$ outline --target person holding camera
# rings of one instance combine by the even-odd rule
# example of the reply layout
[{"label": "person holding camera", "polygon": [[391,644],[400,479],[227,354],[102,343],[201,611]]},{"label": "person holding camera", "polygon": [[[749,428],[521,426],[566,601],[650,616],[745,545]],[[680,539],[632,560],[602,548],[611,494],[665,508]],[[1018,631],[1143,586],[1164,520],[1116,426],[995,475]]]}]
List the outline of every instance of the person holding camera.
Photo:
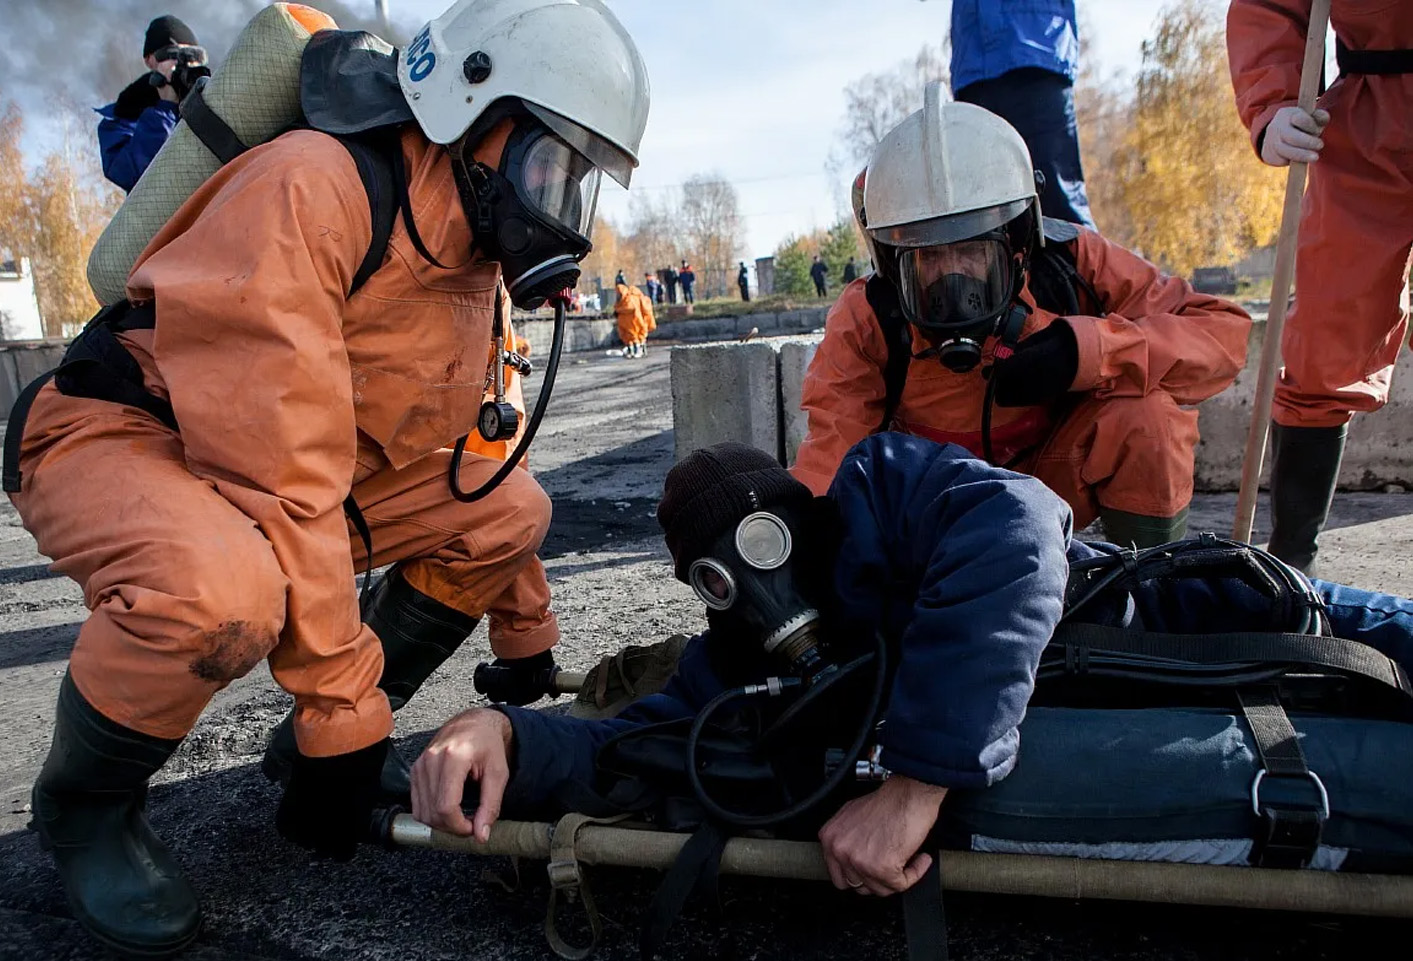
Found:
[{"label": "person holding camera", "polygon": [[143,56],[148,71],[123,90],[116,101],[96,110],[102,117],[97,128],[103,170],[106,177],[126,192],[130,192],[180,119],[179,104],[198,76],[209,76],[205,50],[199,46],[195,33],[178,17],[167,15],[153,19],[146,29]]}]

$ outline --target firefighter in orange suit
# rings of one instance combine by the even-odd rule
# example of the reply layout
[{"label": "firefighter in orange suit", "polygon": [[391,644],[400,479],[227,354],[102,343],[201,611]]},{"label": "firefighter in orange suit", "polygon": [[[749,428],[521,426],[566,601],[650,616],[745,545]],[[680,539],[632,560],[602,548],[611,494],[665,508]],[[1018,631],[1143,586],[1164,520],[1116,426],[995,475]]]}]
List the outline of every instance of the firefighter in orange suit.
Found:
[{"label": "firefighter in orange suit", "polygon": [[[1232,304],[1196,292],[1129,251],[1075,225],[1039,219],[1033,170],[1023,140],[1004,120],[974,105],[945,102],[937,84],[928,86],[925,107],[887,134],[869,164],[857,208],[878,272],[849,284],[829,314],[824,337],[804,379],[802,402],[809,428],[792,469],[796,477],[823,494],[849,448],[874,430],[895,429],[954,444],[1040,478],[1068,501],[1081,528],[1100,516],[1110,541],[1145,546],[1181,538],[1192,492],[1198,415],[1190,406],[1226,388],[1244,363],[1250,318]],[[1074,302],[1060,314],[1053,297],[1036,297],[1043,259],[1049,290],[1061,285]],[[891,315],[900,335],[891,341],[885,330]]]},{"label": "firefighter in orange suit", "polygon": [[623,355],[630,358],[640,358],[645,356],[645,345],[648,334],[656,328],[652,305],[648,297],[636,287],[624,283],[615,285],[617,300],[614,307],[619,337],[624,344]]},{"label": "firefighter in orange suit", "polygon": [[1403,3],[1334,1],[1330,12],[1336,35],[1339,77],[1320,98],[1313,115],[1296,106],[1311,0],[1235,0],[1228,9],[1227,35],[1230,66],[1239,111],[1262,161],[1280,167],[1293,161],[1311,164],[1299,229],[1295,278],[1296,299],[1282,337],[1283,370],[1275,392],[1272,432],[1272,554],[1310,573],[1314,569],[1318,534],[1327,517],[1339,471],[1349,422],[1355,413],[1375,411],[1387,402],[1395,360],[1408,335],[1408,316],[1401,304],[1413,235],[1413,7]]},{"label": "firefighter in orange suit", "polygon": [[[327,857],[351,858],[388,772],[407,780],[390,742],[394,711],[488,617],[493,651],[516,666],[551,664],[558,631],[537,550],[550,520],[550,501],[528,472],[518,470],[474,504],[454,499],[448,485],[452,441],[476,430],[499,291],[526,308],[577,280],[602,173],[627,186],[646,121],[649,92],[642,60],[623,27],[598,0],[529,0],[509,10],[483,0],[461,0],[414,41],[412,57],[388,58],[389,93],[407,113],[392,141],[407,188],[385,258],[353,295],[349,285],[371,244],[369,197],[352,155],[332,137],[310,130],[294,131],[235,157],[195,192],[150,243],[128,279],[128,302],[100,316],[81,340],[99,359],[43,388],[34,399],[21,449],[22,485],[13,502],[56,569],[80,582],[89,609],[61,689],[53,745],[33,792],[36,827],[55,855],[76,918],[101,941],[128,956],[163,957],[180,951],[196,934],[201,912],[195,894],[143,814],[147,780],[166,762],[216,692],[267,658],[275,680],[295,698],[277,827],[284,836]],[[477,487],[501,466],[504,450],[492,448],[460,461],[461,486]],[[354,574],[366,563],[396,566],[375,585],[361,612]],[[372,559],[351,532],[342,505],[352,495],[371,529]],[[462,68],[493,61],[490,72]]]}]

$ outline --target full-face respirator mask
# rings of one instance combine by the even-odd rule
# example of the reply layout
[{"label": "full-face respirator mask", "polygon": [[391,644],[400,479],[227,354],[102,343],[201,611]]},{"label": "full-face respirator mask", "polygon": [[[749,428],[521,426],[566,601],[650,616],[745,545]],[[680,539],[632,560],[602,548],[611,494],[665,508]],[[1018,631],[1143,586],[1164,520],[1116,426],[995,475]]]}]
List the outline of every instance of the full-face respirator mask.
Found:
[{"label": "full-face respirator mask", "polygon": [[797,511],[784,507],[753,512],[715,540],[710,553],[691,562],[687,572],[688,583],[707,607],[714,632],[736,639],[759,641],[760,649],[775,669],[804,678],[812,678],[829,667],[820,654],[818,635],[820,612],[806,596],[796,541],[788,518]]}]

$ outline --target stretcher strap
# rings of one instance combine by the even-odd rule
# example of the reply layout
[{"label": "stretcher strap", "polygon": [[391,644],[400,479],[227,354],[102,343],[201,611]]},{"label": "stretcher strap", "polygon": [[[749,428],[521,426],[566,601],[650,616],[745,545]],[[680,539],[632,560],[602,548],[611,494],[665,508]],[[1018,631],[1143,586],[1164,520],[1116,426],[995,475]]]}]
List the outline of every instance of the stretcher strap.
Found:
[{"label": "stretcher strap", "polygon": [[[1328,799],[1321,781],[1308,767],[1296,732],[1280,702],[1277,690],[1268,686],[1238,692],[1243,713],[1251,730],[1262,765],[1252,785],[1252,802],[1255,813],[1262,819],[1263,833],[1256,838],[1250,858],[1256,867],[1292,869],[1309,867],[1319,847],[1323,826],[1329,815]],[[1268,803],[1263,798],[1261,785],[1277,779],[1297,780],[1316,791],[1315,804],[1300,806],[1288,802]]]},{"label": "stretcher strap", "polygon": [[249,149],[234,131],[204,100],[204,90],[210,79],[204,77],[199,79],[179,105],[182,118],[197,137],[224,166]]},{"label": "stretcher strap", "polygon": [[941,852],[937,852],[930,867],[919,882],[902,894],[902,904],[908,961],[949,961],[947,928],[943,897],[943,886],[940,872]]},{"label": "stretcher strap", "polygon": [[1219,664],[1237,662],[1276,662],[1332,669],[1371,680],[1392,689],[1413,701],[1413,685],[1402,667],[1373,647],[1343,638],[1270,632],[1244,632],[1205,634],[1171,634],[1089,624],[1067,623],[1056,628],[1051,645],[1065,648],[1066,659],[1073,657],[1068,648],[1075,648],[1081,657],[1091,649],[1200,664]]},{"label": "stretcher strap", "polygon": [[[550,847],[550,859],[547,870],[551,887],[545,921],[545,933],[547,941],[554,953],[567,961],[582,961],[590,955],[597,946],[602,934],[602,921],[578,860],[576,849],[578,831],[588,824],[612,824],[625,819],[627,814],[604,818],[596,818],[580,814],[568,814],[558,821],[551,832]],[[561,891],[566,902],[581,901],[591,932],[589,944],[582,946],[570,945],[558,932],[558,904]]]},{"label": "stretcher strap", "polygon": [[663,946],[671,926],[680,915],[692,893],[698,892],[716,904],[720,862],[730,836],[723,826],[713,821],[707,821],[689,838],[666,875],[648,908],[640,941],[640,961],[653,961]]}]

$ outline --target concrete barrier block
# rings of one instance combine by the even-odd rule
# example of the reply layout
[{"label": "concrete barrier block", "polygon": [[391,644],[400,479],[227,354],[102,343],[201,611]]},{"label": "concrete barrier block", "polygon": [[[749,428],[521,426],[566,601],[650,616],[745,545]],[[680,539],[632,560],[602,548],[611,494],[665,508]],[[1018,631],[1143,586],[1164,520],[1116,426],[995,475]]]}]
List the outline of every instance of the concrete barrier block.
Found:
[{"label": "concrete barrier block", "polygon": [[670,358],[674,421],[675,454],[678,461],[697,448],[724,441],[738,441],[781,457],[777,344],[753,342],[674,347]]},{"label": "concrete barrier block", "polygon": [[782,420],[784,464],[793,466],[799,448],[807,434],[808,422],[800,403],[803,379],[822,339],[822,335],[807,339],[794,340],[781,345],[779,359],[779,374]]},{"label": "concrete barrier block", "polygon": [[[1375,413],[1355,415],[1351,428],[1339,480],[1341,488],[1367,491],[1391,483],[1413,488],[1413,354],[1404,349],[1395,368],[1389,404]],[[1239,488],[1247,433],[1250,425],[1265,322],[1262,318],[1254,325],[1248,347],[1248,363],[1231,388],[1199,405],[1199,429],[1202,437],[1196,455],[1195,480],[1198,491],[1231,491]],[[1269,480],[1269,453],[1263,473],[1263,485]]]}]

